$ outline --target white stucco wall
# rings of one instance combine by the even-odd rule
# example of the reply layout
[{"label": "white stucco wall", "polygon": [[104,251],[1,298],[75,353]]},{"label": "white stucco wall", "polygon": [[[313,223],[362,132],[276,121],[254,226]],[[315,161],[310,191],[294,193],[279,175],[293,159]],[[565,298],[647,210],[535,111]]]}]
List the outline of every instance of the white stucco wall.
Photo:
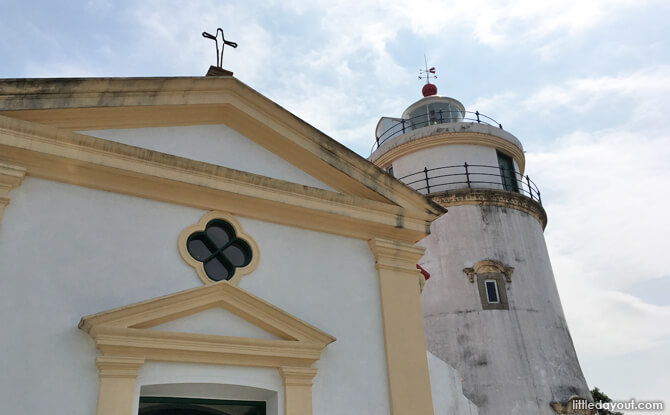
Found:
[{"label": "white stucco wall", "polygon": [[462,385],[463,377],[452,367],[428,351],[427,356],[429,368],[431,385],[431,390],[435,415],[478,415],[478,408],[463,394]]},{"label": "white stucco wall", "polygon": [[393,162],[394,174],[398,177],[421,170],[425,167],[429,169],[437,167],[456,165],[462,165],[466,162],[469,164],[476,164],[496,166],[498,165],[496,153],[496,149],[482,146],[454,144],[420,150],[416,152],[405,155]]},{"label": "white stucco wall", "polygon": [[[402,177],[422,171],[426,168],[429,170],[449,166],[453,167],[428,172],[429,180],[431,187],[431,193],[459,189],[467,187],[464,163],[469,163],[468,172],[472,188],[482,188],[503,189],[502,180],[499,176],[498,162],[496,150],[491,147],[472,145],[450,144],[421,150],[402,156],[393,162],[393,176],[406,183],[410,183],[417,180],[422,180],[417,183],[408,185],[416,189],[420,189],[426,186],[424,173],[417,174],[406,178]],[[519,167],[514,160],[514,167],[517,172]],[[445,177],[437,177],[444,175],[454,175]],[[480,167],[475,165],[489,166],[491,167]],[[419,191],[426,194],[425,190]]]},{"label": "white stucco wall", "polygon": [[437,124],[419,128],[415,130],[408,131],[404,134],[396,135],[382,143],[380,147],[373,152],[368,159],[373,162],[390,150],[411,141],[438,134],[449,133],[475,133],[484,134],[504,139],[517,147],[523,152],[523,148],[521,142],[512,134],[499,128],[484,124],[469,122],[450,122],[452,123]]},{"label": "white stucco wall", "polygon": [[[82,316],[202,285],[194,271],[181,258],[177,250],[177,238],[182,229],[197,222],[205,211],[28,177],[13,191],[0,225],[0,348],[4,356],[0,363],[0,396],[5,413],[39,413],[87,415],[95,412],[97,389],[96,351],[92,338],[76,327]],[[374,259],[365,241],[326,234],[238,217],[243,228],[258,243],[261,259],[257,269],[242,279],[239,286],[336,337],[337,341],[326,347],[318,364],[319,372],[314,381],[314,413],[321,414],[361,413],[389,414],[381,315]],[[280,392],[276,375],[261,375],[257,369],[209,368],[187,365],[184,370],[174,365],[152,364],[141,369],[139,386],[166,383],[208,383],[237,384]],[[195,331],[208,331],[219,322],[216,312],[190,318]],[[230,324],[230,332],[254,334],[252,329],[232,319],[224,319],[222,324]],[[167,324],[184,331],[189,320]]]},{"label": "white stucco wall", "polygon": [[275,178],[309,186],[329,190],[333,189],[227,126],[222,125],[210,125],[130,129],[92,130],[80,132],[83,134],[170,154]]}]

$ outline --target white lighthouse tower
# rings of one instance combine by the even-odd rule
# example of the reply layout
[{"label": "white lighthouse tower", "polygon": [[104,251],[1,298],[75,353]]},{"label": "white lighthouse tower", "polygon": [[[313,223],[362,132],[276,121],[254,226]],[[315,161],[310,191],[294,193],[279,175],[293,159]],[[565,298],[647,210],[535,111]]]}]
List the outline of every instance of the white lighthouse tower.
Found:
[{"label": "white lighthouse tower", "polygon": [[[448,212],[432,223],[430,235],[417,244],[427,249],[420,265],[432,275],[422,292],[422,305],[428,350],[457,369],[462,376],[464,394],[478,406],[480,415],[514,414],[519,415],[586,413],[572,408],[571,402],[577,397],[591,399],[565,320],[543,234],[547,219],[538,189],[526,174],[524,152],[520,141],[495,121],[476,112],[467,112],[460,102],[452,98],[437,95],[437,88],[429,82],[422,88],[424,97],[408,107],[400,118],[382,117],[377,126],[375,148],[369,159],[387,172],[446,208]],[[428,76],[435,71],[426,70]]]}]

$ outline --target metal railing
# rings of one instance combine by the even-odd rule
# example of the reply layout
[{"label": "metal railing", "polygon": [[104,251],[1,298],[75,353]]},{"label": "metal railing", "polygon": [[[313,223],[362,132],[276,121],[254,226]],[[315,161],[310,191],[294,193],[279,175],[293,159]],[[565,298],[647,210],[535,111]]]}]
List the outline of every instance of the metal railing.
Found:
[{"label": "metal railing", "polygon": [[398,178],[399,180],[423,194],[428,194],[466,188],[478,188],[504,190],[519,193],[542,204],[540,192],[537,186],[529,177],[513,170],[504,169],[498,166],[471,164],[465,163],[461,165],[446,166],[429,169],[426,166],[423,170]]},{"label": "metal railing", "polygon": [[385,142],[398,135],[420,128],[432,125],[455,122],[474,122],[488,125],[503,129],[502,125],[493,119],[477,111],[473,112],[469,111],[446,111],[440,109],[434,115],[429,117],[426,113],[406,119],[401,119],[376,137],[376,140],[371,150],[371,153]]}]

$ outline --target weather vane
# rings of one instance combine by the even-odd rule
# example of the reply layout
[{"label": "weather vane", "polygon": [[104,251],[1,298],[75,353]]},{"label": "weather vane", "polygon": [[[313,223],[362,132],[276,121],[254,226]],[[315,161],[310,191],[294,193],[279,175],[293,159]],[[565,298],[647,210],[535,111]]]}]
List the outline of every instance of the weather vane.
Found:
[{"label": "weather vane", "polygon": [[427,84],[431,83],[430,82],[431,74],[434,79],[437,79],[437,76],[435,75],[436,71],[435,67],[428,68],[427,63],[426,55],[424,53],[425,69],[420,69],[420,74],[418,77],[419,80],[425,79]]},{"label": "weather vane", "polygon": [[[230,41],[226,40],[223,32],[222,28],[217,28],[216,35],[212,35],[209,33],[203,31],[202,36],[215,41],[216,47],[216,52],[217,58],[216,62],[218,68],[222,68],[223,54],[223,50],[226,44],[234,48],[237,48],[237,43]],[[221,33],[222,43],[221,51],[219,54],[218,37],[219,33]]]}]

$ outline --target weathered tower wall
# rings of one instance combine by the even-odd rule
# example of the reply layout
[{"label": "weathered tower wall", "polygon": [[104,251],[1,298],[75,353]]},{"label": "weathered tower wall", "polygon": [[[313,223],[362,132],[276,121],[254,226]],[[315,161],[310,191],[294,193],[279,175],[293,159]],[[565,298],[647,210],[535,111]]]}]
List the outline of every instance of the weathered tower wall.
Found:
[{"label": "weathered tower wall", "polygon": [[[565,403],[575,396],[590,399],[590,394],[581,370],[564,316],[543,234],[547,221],[538,190],[524,173],[525,159],[522,144],[512,135],[497,126],[468,121],[468,112],[457,122],[443,122],[446,105],[463,106],[452,98],[426,97],[413,105],[404,113],[422,114],[418,108],[425,103],[426,115],[405,120],[382,118],[377,131],[378,148],[369,159],[407,184],[448,209],[447,213],[432,223],[430,235],[417,244],[427,248],[420,265],[432,275],[423,289],[422,304],[428,350],[461,373],[464,394],[478,406],[480,415],[509,414],[521,415],[556,414],[555,403]],[[400,120],[402,131],[392,125]]]},{"label": "weathered tower wall", "polygon": [[[480,414],[555,414],[550,403],[567,401],[572,395],[589,396],[588,388],[581,371],[563,313],[543,235],[542,226],[536,218],[517,209],[483,205],[449,206],[449,212],[433,223],[430,236],[418,243],[426,249],[423,265],[432,275],[421,294],[428,350],[462,373],[464,393],[480,408]],[[484,309],[479,274],[470,279],[463,270],[487,258],[514,268],[509,283],[505,277],[503,286],[509,309]]]}]

